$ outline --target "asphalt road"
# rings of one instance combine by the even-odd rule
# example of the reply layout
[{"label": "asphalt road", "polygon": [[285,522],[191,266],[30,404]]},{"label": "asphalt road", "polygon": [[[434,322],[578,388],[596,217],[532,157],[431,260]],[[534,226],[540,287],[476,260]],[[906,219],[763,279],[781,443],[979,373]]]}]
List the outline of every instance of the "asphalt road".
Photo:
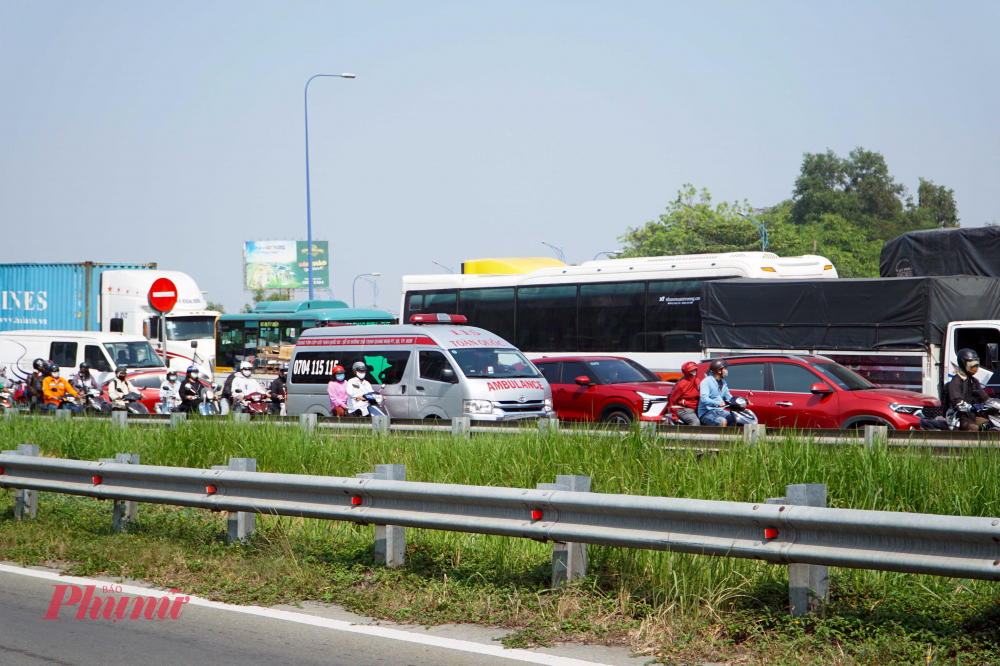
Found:
[{"label": "asphalt road", "polygon": [[[62,606],[58,619],[45,619],[57,584],[73,582],[31,577],[8,570],[0,570],[0,664],[7,666],[110,666],[148,663],[158,665],[246,666],[287,664],[360,666],[386,664],[397,666],[453,666],[504,665],[525,661],[562,666],[575,666],[610,662],[578,653],[568,657],[529,651],[508,651],[510,658],[476,652],[498,650],[499,643],[488,644],[459,640],[452,643],[457,649],[419,643],[428,640],[449,641],[445,639],[426,638],[429,634],[410,633],[366,625],[364,629],[400,635],[393,638],[354,632],[350,623],[320,618],[341,628],[309,625],[322,611],[312,613],[279,611],[286,619],[248,614],[210,602],[188,603],[178,619],[129,620],[75,619],[78,606]],[[119,598],[130,594],[107,595],[97,588],[97,596]],[[643,659],[627,659],[638,666]],[[159,597],[165,593],[147,590]]]}]

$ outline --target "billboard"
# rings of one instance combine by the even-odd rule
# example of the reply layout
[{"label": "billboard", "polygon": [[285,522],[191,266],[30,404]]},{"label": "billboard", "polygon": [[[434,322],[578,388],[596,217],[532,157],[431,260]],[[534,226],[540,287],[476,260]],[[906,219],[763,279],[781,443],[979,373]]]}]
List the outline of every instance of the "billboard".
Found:
[{"label": "billboard", "polygon": [[[262,289],[283,289],[308,288],[308,243],[304,241],[245,241],[244,246],[244,284],[246,290]],[[329,252],[328,241],[313,241],[313,287],[327,287],[329,283],[329,268],[328,264]]]}]

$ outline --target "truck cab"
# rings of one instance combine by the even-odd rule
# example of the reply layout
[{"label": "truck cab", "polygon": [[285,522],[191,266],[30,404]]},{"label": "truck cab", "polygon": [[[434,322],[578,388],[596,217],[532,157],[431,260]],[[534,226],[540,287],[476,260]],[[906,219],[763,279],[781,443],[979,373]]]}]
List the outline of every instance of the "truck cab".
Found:
[{"label": "truck cab", "polygon": [[980,358],[980,369],[976,376],[984,387],[995,394],[1000,396],[1000,375],[997,371],[1000,364],[1000,321],[992,320],[954,321],[948,325],[944,347],[945,355],[936,355],[943,360],[941,375],[942,386],[947,384],[958,371],[957,354],[959,350],[968,348],[974,350]]}]

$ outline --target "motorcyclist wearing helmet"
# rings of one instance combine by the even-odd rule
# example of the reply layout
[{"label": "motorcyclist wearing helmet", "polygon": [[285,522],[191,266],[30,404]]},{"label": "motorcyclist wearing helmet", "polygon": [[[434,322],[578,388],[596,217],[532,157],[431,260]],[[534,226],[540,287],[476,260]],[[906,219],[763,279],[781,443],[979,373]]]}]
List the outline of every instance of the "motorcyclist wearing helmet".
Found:
[{"label": "motorcyclist wearing helmet", "polygon": [[284,362],[280,364],[278,371],[278,377],[271,382],[269,386],[269,393],[271,401],[271,406],[270,410],[273,415],[285,415],[285,403],[287,399],[287,376],[288,364]]},{"label": "motorcyclist wearing helmet", "polygon": [[958,418],[958,430],[977,431],[981,424],[988,422],[986,418],[977,416],[971,412],[971,405],[983,402],[986,398],[986,394],[975,374],[979,369],[980,361],[977,353],[971,349],[962,349],[957,353],[958,371],[948,384],[945,391],[947,400],[946,410]]},{"label": "motorcyclist wearing helmet", "polygon": [[13,385],[13,380],[10,379],[7,374],[7,367],[4,365],[0,365],[0,389],[10,389]]},{"label": "motorcyclist wearing helmet", "polygon": [[165,380],[161,385],[159,392],[162,413],[168,413],[180,410],[180,387],[181,383],[175,370],[170,369],[166,374]]},{"label": "motorcyclist wearing helmet", "polygon": [[723,408],[733,398],[724,379],[728,372],[728,363],[722,359],[714,359],[709,366],[709,372],[700,384],[699,396],[698,417],[703,425],[712,426],[736,425],[735,416]]},{"label": "motorcyclist wearing helmet", "polygon": [[697,364],[689,361],[682,365],[683,377],[677,381],[668,398],[668,407],[684,425],[699,426],[700,422],[697,412],[700,394],[699,386],[696,382],[697,372]]},{"label": "motorcyclist wearing helmet", "polygon": [[116,410],[122,410],[127,409],[127,405],[123,398],[130,393],[140,393],[137,387],[127,379],[128,368],[125,366],[119,366],[115,372],[115,377],[108,384],[108,395],[112,403],[112,408]]},{"label": "motorcyclist wearing helmet", "polygon": [[329,382],[327,391],[331,406],[331,413],[333,416],[342,417],[346,416],[348,412],[348,397],[345,370],[341,365],[335,365],[332,371],[334,379]]},{"label": "motorcyclist wearing helmet", "polygon": [[60,377],[60,367],[54,363],[50,363],[46,369],[48,374],[43,381],[44,410],[53,410],[67,408],[76,411],[80,411],[80,406],[65,402],[68,396],[79,397],[78,393],[65,378]]},{"label": "motorcyclist wearing helmet", "polygon": [[239,375],[236,376],[232,385],[232,391],[237,404],[241,403],[249,396],[254,393],[265,393],[264,389],[260,382],[251,376],[253,367],[249,361],[243,361],[240,365]]},{"label": "motorcyclist wearing helmet", "polygon": [[80,364],[78,371],[70,378],[70,382],[75,389],[81,394],[87,389],[98,389],[100,388],[96,380],[90,373],[90,365],[85,361]]},{"label": "motorcyclist wearing helmet", "polygon": [[26,388],[29,398],[29,407],[32,409],[40,408],[44,403],[43,388],[43,382],[46,376],[45,368],[47,363],[44,359],[36,358],[33,362],[33,371],[29,376],[26,382]]},{"label": "motorcyclist wearing helmet", "polygon": [[365,362],[358,361],[351,366],[355,376],[347,382],[346,390],[348,395],[348,411],[351,415],[364,417],[369,415],[368,402],[364,397],[365,394],[373,392],[373,388],[366,378],[368,368]]},{"label": "motorcyclist wearing helmet", "polygon": [[187,368],[185,377],[182,381],[179,388],[179,393],[181,400],[181,410],[190,413],[197,412],[201,397],[202,385],[198,378],[199,372],[196,366],[192,365]]}]

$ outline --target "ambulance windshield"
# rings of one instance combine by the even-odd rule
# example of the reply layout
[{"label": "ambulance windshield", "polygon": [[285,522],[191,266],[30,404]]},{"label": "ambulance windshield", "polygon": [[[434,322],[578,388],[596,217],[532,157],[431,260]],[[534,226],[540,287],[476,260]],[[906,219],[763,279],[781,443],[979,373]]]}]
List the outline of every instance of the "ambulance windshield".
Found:
[{"label": "ambulance windshield", "polygon": [[534,366],[518,351],[514,349],[451,349],[451,355],[466,377],[473,378],[533,378],[541,376]]}]

